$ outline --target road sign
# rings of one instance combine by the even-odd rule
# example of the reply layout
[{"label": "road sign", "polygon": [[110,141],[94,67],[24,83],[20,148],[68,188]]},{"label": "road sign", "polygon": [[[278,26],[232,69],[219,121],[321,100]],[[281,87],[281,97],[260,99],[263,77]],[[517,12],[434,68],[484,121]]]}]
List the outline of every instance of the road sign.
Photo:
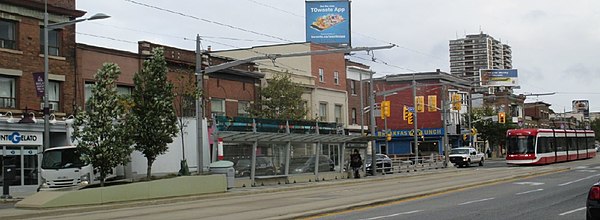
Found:
[{"label": "road sign", "polygon": [[415,112],[415,108],[413,107],[408,107],[408,111],[414,113]]}]

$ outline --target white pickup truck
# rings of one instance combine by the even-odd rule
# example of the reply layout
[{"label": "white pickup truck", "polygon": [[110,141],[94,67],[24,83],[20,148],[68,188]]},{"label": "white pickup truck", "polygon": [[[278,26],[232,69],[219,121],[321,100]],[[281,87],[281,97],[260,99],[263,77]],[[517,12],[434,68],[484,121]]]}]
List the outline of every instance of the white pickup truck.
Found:
[{"label": "white pickup truck", "polygon": [[466,166],[477,163],[480,165],[478,166],[483,166],[484,162],[484,154],[479,152],[475,149],[470,147],[460,147],[458,148],[454,148],[450,150],[449,157],[451,162],[459,166],[459,167]]}]

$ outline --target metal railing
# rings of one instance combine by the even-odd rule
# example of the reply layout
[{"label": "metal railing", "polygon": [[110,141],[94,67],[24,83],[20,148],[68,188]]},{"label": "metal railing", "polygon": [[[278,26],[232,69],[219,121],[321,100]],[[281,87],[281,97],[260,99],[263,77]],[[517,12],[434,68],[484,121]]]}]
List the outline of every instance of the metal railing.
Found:
[{"label": "metal railing", "polygon": [[0,108],[16,108],[16,98],[10,97],[0,97]]}]

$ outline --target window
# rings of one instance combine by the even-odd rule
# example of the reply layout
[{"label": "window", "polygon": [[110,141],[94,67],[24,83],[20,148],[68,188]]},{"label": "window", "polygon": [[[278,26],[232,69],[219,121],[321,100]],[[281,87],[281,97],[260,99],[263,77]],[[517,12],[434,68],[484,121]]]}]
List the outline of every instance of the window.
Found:
[{"label": "window", "polygon": [[335,122],[337,123],[341,123],[342,121],[342,105],[335,105],[334,108]]},{"label": "window", "polygon": [[224,116],[225,114],[225,101],[224,99],[212,98],[211,101],[211,114],[213,114],[217,116]]},{"label": "window", "polygon": [[319,106],[319,117],[320,121],[327,121],[327,103],[320,103]]},{"label": "window", "polygon": [[324,69],[320,68],[319,69],[319,80],[320,82],[324,82]]},{"label": "window", "polygon": [[1,20],[0,21],[0,48],[15,49],[16,49],[16,23],[11,21]]},{"label": "window", "polygon": [[354,95],[358,94],[356,92],[356,85],[355,87],[356,81],[352,80],[351,79],[350,86],[351,94]]},{"label": "window", "polygon": [[339,81],[339,72],[335,71],[334,72],[334,84],[338,85],[340,84]]},{"label": "window", "polygon": [[[52,56],[60,56],[60,50],[59,52],[60,44],[60,30],[48,30],[48,54]],[[42,25],[40,33],[40,49],[41,53],[44,53],[44,29]]]},{"label": "window", "polygon": [[7,77],[1,76],[0,77],[0,108],[16,108],[16,103],[15,84],[15,80],[16,79]]},{"label": "window", "polygon": [[238,116],[243,117],[248,117],[249,115],[248,111],[247,110],[249,109],[250,105],[249,101],[238,101]]},{"label": "window", "polygon": [[127,86],[117,85],[117,95],[128,97],[130,97],[132,94],[133,88],[129,86]]},{"label": "window", "polygon": [[[48,86],[49,91],[48,95],[48,99],[49,109],[52,111],[59,111],[60,95],[60,83],[55,81],[49,81]],[[43,106],[44,102],[43,104],[42,102],[42,108]]]},{"label": "window", "polygon": [[84,86],[84,101],[85,109],[88,110],[89,110],[90,107],[88,102],[92,95],[92,88],[94,85],[94,83],[92,82],[86,82]]},{"label": "window", "polygon": [[356,108],[352,108],[351,113],[351,124],[357,124],[357,113]]}]

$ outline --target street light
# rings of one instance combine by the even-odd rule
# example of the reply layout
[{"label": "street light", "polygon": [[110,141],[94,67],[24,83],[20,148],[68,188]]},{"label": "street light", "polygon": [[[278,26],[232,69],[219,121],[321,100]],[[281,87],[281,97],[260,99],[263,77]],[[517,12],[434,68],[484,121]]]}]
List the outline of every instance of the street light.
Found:
[{"label": "street light", "polygon": [[49,118],[50,114],[49,109],[49,92],[48,92],[49,80],[48,73],[49,75],[48,46],[48,31],[64,27],[75,23],[84,21],[89,20],[95,20],[109,18],[110,16],[102,13],[98,13],[88,18],[76,19],[71,21],[49,24],[48,23],[47,0],[45,1],[44,22],[44,60],[44,106],[43,110],[44,116],[44,129],[43,142],[44,140],[43,150],[49,147]]}]

